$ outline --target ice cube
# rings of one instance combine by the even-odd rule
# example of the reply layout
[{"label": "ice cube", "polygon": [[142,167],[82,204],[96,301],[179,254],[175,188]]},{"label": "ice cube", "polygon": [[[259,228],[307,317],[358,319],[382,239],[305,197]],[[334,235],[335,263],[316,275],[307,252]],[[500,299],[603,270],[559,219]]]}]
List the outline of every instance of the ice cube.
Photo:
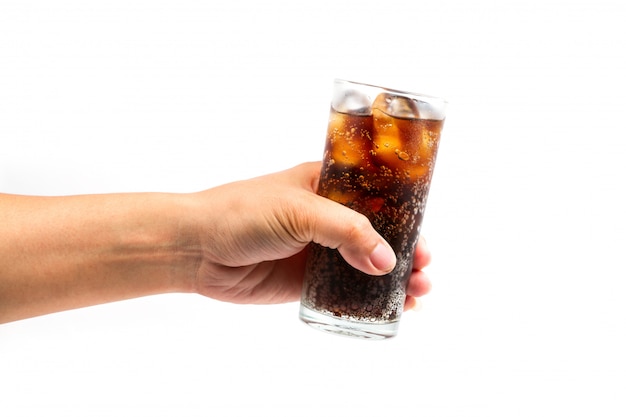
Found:
[{"label": "ice cube", "polygon": [[341,90],[336,93],[332,101],[332,107],[338,112],[363,116],[371,115],[371,101],[368,95],[356,90]]},{"label": "ice cube", "polygon": [[399,158],[398,154],[407,155],[403,160],[409,159],[408,155],[404,149],[403,143],[397,134],[379,134],[375,136],[373,148],[374,154],[379,160],[387,162],[386,164],[393,163]]},{"label": "ice cube", "polygon": [[407,118],[418,119],[420,115],[416,101],[408,97],[389,93],[381,93],[376,98],[372,106],[374,109],[378,109],[390,116],[398,118]]},{"label": "ice cube", "polygon": [[327,148],[330,152],[330,157],[337,163],[347,166],[365,165],[368,161],[371,147],[371,122],[370,118],[364,117],[357,117],[342,113],[332,112],[329,121],[327,136]]}]

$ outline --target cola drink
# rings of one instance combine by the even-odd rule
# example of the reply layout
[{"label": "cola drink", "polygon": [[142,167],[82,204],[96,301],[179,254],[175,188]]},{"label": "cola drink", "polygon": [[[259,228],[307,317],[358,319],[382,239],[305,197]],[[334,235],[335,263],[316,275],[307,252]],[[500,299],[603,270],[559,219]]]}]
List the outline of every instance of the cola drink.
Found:
[{"label": "cola drink", "polygon": [[357,270],[348,264],[336,250],[313,243],[309,249],[301,300],[300,319],[321,330],[364,338],[386,338],[396,335],[405,300],[407,282],[411,272],[413,255],[419,235],[444,120],[445,102],[439,99],[341,80],[336,80],[327,133],[318,193],[365,215],[374,227],[389,243],[396,253],[397,263],[393,271],[385,276],[371,276]]}]

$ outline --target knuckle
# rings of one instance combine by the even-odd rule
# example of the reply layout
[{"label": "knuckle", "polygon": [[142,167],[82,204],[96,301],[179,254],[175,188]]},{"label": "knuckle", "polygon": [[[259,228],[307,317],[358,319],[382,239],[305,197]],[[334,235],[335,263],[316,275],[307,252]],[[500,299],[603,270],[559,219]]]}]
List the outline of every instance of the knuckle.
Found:
[{"label": "knuckle", "polygon": [[350,242],[363,240],[369,233],[371,226],[369,219],[365,215],[355,212],[350,220],[347,224],[346,236]]}]

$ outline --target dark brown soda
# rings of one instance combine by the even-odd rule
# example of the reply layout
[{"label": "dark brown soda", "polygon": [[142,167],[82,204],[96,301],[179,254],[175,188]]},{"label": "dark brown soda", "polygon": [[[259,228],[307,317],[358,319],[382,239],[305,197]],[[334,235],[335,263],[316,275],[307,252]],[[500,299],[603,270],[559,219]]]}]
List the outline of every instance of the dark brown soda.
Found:
[{"label": "dark brown soda", "polygon": [[314,244],[310,245],[301,303],[314,310],[325,314],[352,320],[371,322],[390,322],[398,320],[402,312],[405,299],[407,281],[411,273],[413,255],[421,224],[443,123],[439,120],[394,118],[375,108],[371,115],[359,116],[339,113],[332,109],[329,124],[318,193],[365,215],[376,230],[392,245],[397,257],[397,264],[392,272],[383,276],[373,276],[362,273],[345,262],[337,250]]}]

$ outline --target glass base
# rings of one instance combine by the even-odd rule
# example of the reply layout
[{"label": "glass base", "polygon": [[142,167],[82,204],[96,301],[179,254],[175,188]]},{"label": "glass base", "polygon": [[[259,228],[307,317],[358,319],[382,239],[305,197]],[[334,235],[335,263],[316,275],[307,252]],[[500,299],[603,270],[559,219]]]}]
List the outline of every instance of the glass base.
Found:
[{"label": "glass base", "polygon": [[301,304],[300,309],[300,319],[312,327],[328,333],[356,338],[379,340],[390,338],[396,336],[399,326],[399,320],[394,322],[376,323],[371,323],[347,320],[317,312]]}]

